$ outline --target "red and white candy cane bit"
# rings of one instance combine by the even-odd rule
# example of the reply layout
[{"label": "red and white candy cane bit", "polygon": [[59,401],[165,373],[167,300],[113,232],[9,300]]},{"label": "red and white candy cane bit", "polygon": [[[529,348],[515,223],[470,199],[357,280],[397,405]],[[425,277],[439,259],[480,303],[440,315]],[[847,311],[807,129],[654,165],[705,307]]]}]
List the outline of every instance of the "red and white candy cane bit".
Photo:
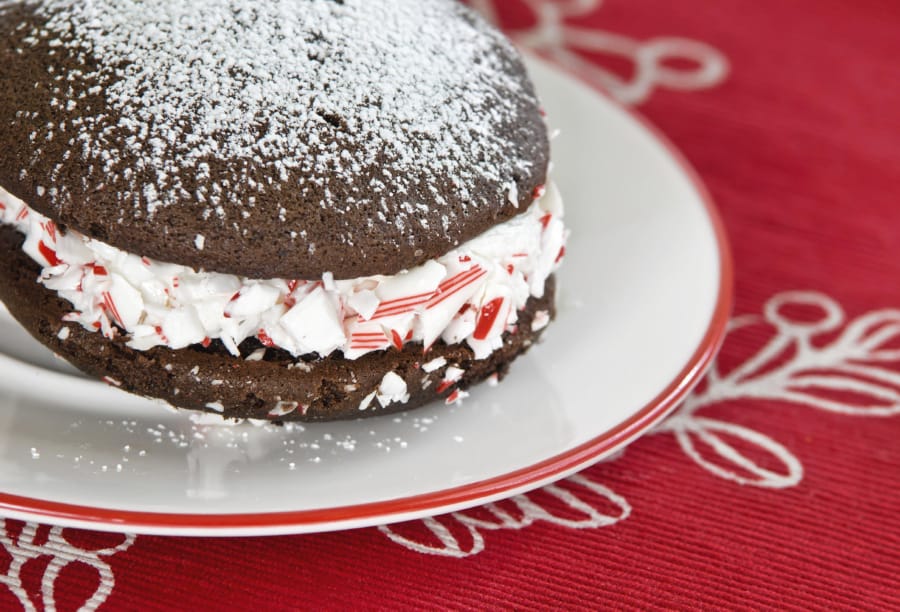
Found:
[{"label": "red and white candy cane bit", "polygon": [[426,308],[433,308],[447,299],[456,293],[469,286],[486,276],[487,272],[477,264],[468,270],[460,273],[443,282],[438,288],[437,292],[426,304]]},{"label": "red and white candy cane bit", "polygon": [[99,325],[98,329],[102,330],[103,336],[108,339],[114,339],[116,335],[116,328],[111,323],[108,316],[104,313],[100,313],[100,320],[94,324],[95,326]]},{"label": "red and white candy cane bit", "polygon": [[26,218],[28,217],[29,212],[27,207],[23,207],[19,212],[16,217],[16,221],[22,221]]},{"label": "red and white candy cane bit", "polygon": [[165,335],[161,326],[155,326],[154,330],[157,336],[159,336],[162,342],[166,344],[169,342],[167,336]]},{"label": "red and white candy cane bit", "polygon": [[384,332],[356,332],[351,335],[350,343],[350,348],[363,350],[368,349],[379,349],[385,347],[388,343],[388,338],[386,338]]},{"label": "red and white candy cane bit", "polygon": [[[435,292],[428,292],[407,297],[390,300],[381,303],[371,317],[369,321],[412,312],[418,306],[426,303]],[[359,315],[358,320],[363,321],[363,317]]]},{"label": "red and white candy cane bit", "polygon": [[112,386],[117,387],[121,387],[122,383],[119,381],[109,376],[103,376],[102,379],[104,382]]},{"label": "red and white candy cane bit", "polygon": [[51,242],[55,244],[57,240],[56,227],[55,223],[51,219],[46,222],[41,222],[40,226],[49,238]]},{"label": "red and white candy cane bit", "polygon": [[354,332],[351,337],[352,340],[381,339],[383,336],[383,332]]},{"label": "red and white candy cane bit", "polygon": [[390,330],[390,340],[395,348],[398,350],[402,350],[403,344],[403,340],[400,335],[396,330]]},{"label": "red and white candy cane bit", "polygon": [[91,265],[92,272],[96,276],[108,276],[108,270],[103,266],[95,263]]},{"label": "red and white candy cane bit", "polygon": [[532,194],[534,199],[539,199],[545,195],[546,191],[546,185],[542,184],[535,187]]},{"label": "red and white candy cane bit", "polygon": [[63,263],[57,255],[56,251],[51,248],[44,243],[42,239],[38,243],[38,250],[52,268]]},{"label": "red and white candy cane bit", "polygon": [[385,336],[394,347],[398,350],[402,350],[404,343],[412,339],[413,335],[413,331],[411,329],[403,338],[395,329],[385,329]]},{"label": "red and white candy cane bit", "polygon": [[[227,319],[233,318],[228,309],[230,304],[236,301],[240,296],[242,292],[238,291],[230,298],[228,303],[223,313],[223,317]],[[167,296],[171,297],[168,288],[165,288],[164,290]]]},{"label": "red and white candy cane bit", "polygon": [[485,340],[489,334],[504,304],[504,298],[498,297],[485,304],[481,309],[473,336],[474,340]]},{"label": "red and white candy cane bit", "polygon": [[[457,274],[441,283],[435,292],[429,292],[382,302],[369,321],[410,313],[423,304],[426,308],[432,308],[444,301],[459,291],[475,282],[487,274],[481,266],[475,265],[467,270]],[[398,343],[392,335],[388,335],[388,340],[399,348]],[[362,322],[362,316],[357,319]]]},{"label": "red and white candy cane bit", "polygon": [[301,414],[305,415],[308,408],[307,406],[295,401],[279,401],[274,408],[267,413],[268,418],[272,418],[273,419],[285,416],[299,409],[301,410]]},{"label": "red and white candy cane bit", "polygon": [[485,271],[479,264],[476,264],[466,270],[455,275],[443,281],[437,288],[437,293],[444,293],[471,283],[469,278]]},{"label": "red and white candy cane bit", "polygon": [[103,306],[114,320],[117,323],[121,326],[124,326],[122,317],[120,315],[114,300],[109,292],[103,292],[102,294]]},{"label": "red and white candy cane bit", "polygon": [[263,328],[258,331],[257,337],[261,343],[265,346],[269,348],[275,348],[276,344]]},{"label": "red and white candy cane bit", "polygon": [[555,263],[559,263],[565,256],[566,254],[566,247],[562,246],[555,260]]},{"label": "red and white candy cane bit", "polygon": [[436,394],[440,394],[452,387],[456,382],[455,380],[445,379],[436,387]]},{"label": "red and white candy cane bit", "polygon": [[446,398],[445,403],[447,405],[452,405],[458,403],[465,398],[469,396],[467,392],[457,389]]},{"label": "red and white candy cane bit", "polygon": [[552,213],[547,212],[540,218],[540,222],[541,224],[543,229],[546,230],[553,216]]},{"label": "red and white candy cane bit", "polygon": [[151,266],[151,262],[152,263],[149,258],[145,257],[142,257],[141,260],[142,264],[148,267]]},{"label": "red and white candy cane bit", "polygon": [[[297,301],[296,297],[293,295],[297,288],[300,284],[300,280],[289,280],[287,283],[288,293],[285,297],[283,301],[284,305],[288,310],[292,308],[296,305]],[[233,297],[232,300],[237,299]]]}]

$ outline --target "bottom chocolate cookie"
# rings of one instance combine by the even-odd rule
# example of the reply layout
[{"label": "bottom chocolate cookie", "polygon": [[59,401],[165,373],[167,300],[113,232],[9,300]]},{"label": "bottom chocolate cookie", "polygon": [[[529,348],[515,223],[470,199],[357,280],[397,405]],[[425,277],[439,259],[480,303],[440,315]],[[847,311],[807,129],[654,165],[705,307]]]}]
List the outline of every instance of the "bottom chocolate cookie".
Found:
[{"label": "bottom chocolate cookie", "polygon": [[206,347],[198,345],[176,350],[159,346],[143,352],[128,347],[121,336],[112,340],[62,319],[71,309],[71,305],[37,282],[41,268],[21,250],[23,236],[12,228],[0,227],[0,252],[4,253],[0,277],[0,298],[13,316],[38,340],[88,374],[133,393],[163,400],[177,407],[216,413],[228,418],[250,418],[277,421],[316,421],[355,418],[411,409],[436,400],[453,403],[465,389],[492,376],[503,377],[512,361],[536,342],[547,320],[554,316],[555,278],[549,277],[542,299],[531,298],[520,312],[515,332],[503,334],[503,346],[485,359],[477,361],[469,347],[438,342],[424,355],[422,344],[406,344],[403,349],[370,353],[351,361],[337,354],[324,358],[313,356],[298,359],[279,349],[266,348],[253,339],[240,346],[242,357],[231,356],[217,341]]}]

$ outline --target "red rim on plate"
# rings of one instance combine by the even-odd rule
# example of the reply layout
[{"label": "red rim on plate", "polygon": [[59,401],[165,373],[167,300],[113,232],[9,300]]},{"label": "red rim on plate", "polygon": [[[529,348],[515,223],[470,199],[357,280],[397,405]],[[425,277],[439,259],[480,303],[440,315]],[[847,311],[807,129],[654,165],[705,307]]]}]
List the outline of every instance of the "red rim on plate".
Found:
[{"label": "red rim on plate", "polygon": [[[182,514],[130,511],[75,505],[7,494],[0,491],[0,515],[31,519],[37,517],[48,522],[102,530],[215,535],[233,535],[242,530],[256,534],[324,531],[392,522],[453,511],[534,489],[583,469],[637,437],[672,412],[700,380],[713,361],[723,341],[731,311],[733,296],[733,265],[724,225],[706,188],[691,165],[661,131],[642,116],[612,100],[604,91],[599,92],[637,121],[663,145],[691,182],[704,205],[716,239],[720,264],[719,287],[715,308],[705,335],[685,366],[666,388],[630,418],[609,431],[579,446],[531,466],[489,479],[440,491],[402,498],[350,506],[287,512],[224,514]],[[568,72],[565,68],[554,64],[555,68]]]}]

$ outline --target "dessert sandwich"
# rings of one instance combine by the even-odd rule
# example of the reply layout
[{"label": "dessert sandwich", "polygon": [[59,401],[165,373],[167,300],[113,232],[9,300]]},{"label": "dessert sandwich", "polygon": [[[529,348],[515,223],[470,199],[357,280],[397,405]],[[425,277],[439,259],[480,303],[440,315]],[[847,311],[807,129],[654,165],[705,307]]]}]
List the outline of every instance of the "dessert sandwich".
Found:
[{"label": "dessert sandwich", "polygon": [[518,52],[501,34],[454,0],[92,0],[0,0],[0,301],[33,336],[81,370],[124,390],[229,418],[311,421],[377,415],[438,401],[457,403],[476,382],[502,377],[513,360],[532,346],[554,315],[554,271],[563,257],[566,232],[560,195],[548,178],[549,144],[541,109]]}]

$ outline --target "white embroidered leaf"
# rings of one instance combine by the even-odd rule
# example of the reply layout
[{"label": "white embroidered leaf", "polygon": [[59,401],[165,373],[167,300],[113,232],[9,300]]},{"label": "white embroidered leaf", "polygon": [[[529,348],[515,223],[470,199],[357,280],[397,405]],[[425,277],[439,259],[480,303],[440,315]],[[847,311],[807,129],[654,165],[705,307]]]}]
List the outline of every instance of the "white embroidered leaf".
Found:
[{"label": "white embroidered leaf", "polygon": [[804,374],[793,376],[789,382],[792,389],[831,389],[871,395],[885,401],[897,401],[900,397],[897,391],[883,385],[871,383],[849,376],[838,373],[828,375]]},{"label": "white embroidered leaf", "polygon": [[115,581],[110,565],[104,558],[125,550],[135,542],[135,535],[122,536],[124,541],[115,547],[98,550],[86,550],[69,543],[63,535],[63,527],[50,527],[46,543],[38,544],[38,531],[43,528],[36,523],[24,523],[21,531],[15,541],[9,534],[7,520],[0,523],[0,542],[12,559],[5,576],[0,576],[0,584],[6,585],[26,611],[36,610],[30,596],[23,585],[21,576],[22,568],[27,561],[44,557],[50,557],[41,577],[41,596],[44,610],[56,610],[55,593],[58,579],[63,569],[71,563],[82,563],[95,569],[97,573],[97,585],[94,591],[79,609],[88,612],[98,609],[106,600],[112,591]]},{"label": "white embroidered leaf", "polygon": [[[476,527],[460,524],[454,515],[446,515],[439,518],[432,517],[409,523],[403,523],[396,525],[384,525],[378,527],[379,531],[395,543],[408,549],[423,554],[455,558],[463,558],[480,553],[484,548],[484,538]],[[455,521],[457,527],[461,527],[468,532],[470,544],[467,548],[462,545],[460,539],[456,537],[448,527],[441,522],[443,520]],[[429,533],[425,534],[420,533],[423,526]]]},{"label": "white embroidered leaf", "polygon": [[798,404],[813,408],[846,415],[855,416],[888,417],[900,414],[900,405],[870,405],[856,406],[850,405],[845,401],[832,400],[818,395],[800,392],[784,391],[781,395],[781,400]]},{"label": "white embroidered leaf", "polygon": [[[399,525],[378,527],[380,531],[395,543],[420,553],[447,557],[462,558],[479,554],[485,547],[483,530],[519,530],[541,521],[568,528],[582,529],[609,526],[630,516],[631,508],[626,499],[604,486],[581,474],[548,486],[536,493],[515,496],[503,503],[513,505],[508,511],[501,503],[489,504],[476,509]],[[545,494],[554,498],[564,510],[564,515],[539,502],[539,497]]]},{"label": "white embroidered leaf", "polygon": [[[681,420],[681,426],[674,428],[676,438],[683,451],[699,465],[719,477],[741,484],[769,488],[786,488],[799,484],[803,474],[803,467],[793,454],[783,446],[767,436],[739,425],[703,418],[695,417]],[[725,439],[729,436],[756,447],[757,451],[765,453],[782,465],[783,470],[776,471],[764,467],[738,450]]]},{"label": "white embroidered leaf", "polygon": [[[721,375],[717,371],[708,381],[710,385],[691,398],[692,412],[724,400],[767,400],[793,403],[809,407],[856,416],[890,416],[900,413],[900,372],[884,367],[889,361],[900,362],[900,333],[900,310],[879,310],[859,317],[848,324],[836,339],[822,344],[821,339],[841,329],[847,319],[843,310],[836,301],[820,293],[793,291],[776,295],[765,304],[763,318],[744,316],[735,318],[729,328],[729,335],[760,321],[771,326],[775,333],[762,347],[727,374]],[[792,318],[791,309],[803,307],[821,311],[820,316],[811,320]]]},{"label": "white embroidered leaf", "polygon": [[0,583],[6,586],[27,612],[33,612],[36,608],[23,585],[21,575],[22,569],[26,562],[39,556],[32,546],[37,529],[37,524],[27,522],[18,536],[14,541],[8,530],[9,524],[9,519],[0,519],[0,543],[12,559],[5,575],[0,577]]},{"label": "white embroidered leaf", "polygon": [[[590,13],[601,5],[601,0],[571,0],[564,2],[549,0],[525,0],[535,24],[528,28],[508,32],[520,45],[538,52],[608,93],[624,104],[638,104],[646,101],[656,88],[661,87],[677,90],[694,90],[712,87],[723,81],[729,73],[729,63],[723,55],[707,44],[694,40],[672,37],[661,37],[643,41],[616,33],[595,29],[579,28],[568,21]],[[632,68],[627,78],[582,57],[578,52],[609,56],[628,62]],[[496,0],[471,0],[470,4],[493,22],[497,22]],[[673,60],[682,60],[689,68],[673,67]]]},{"label": "white embroidered leaf", "polygon": [[[552,485],[548,485],[538,492],[515,498],[523,512],[533,521],[542,521],[569,528],[578,529],[595,528],[609,526],[627,518],[631,512],[631,508],[626,499],[605,486],[593,481],[583,474],[578,474]],[[561,512],[558,513],[551,507],[537,503],[538,494],[546,494],[559,500]]]},{"label": "white embroidered leaf", "polygon": [[[857,357],[867,358],[878,352],[883,345],[900,340],[900,310],[886,309],[868,313],[849,323],[836,345],[846,354],[852,354]],[[900,353],[896,348],[892,353]]]},{"label": "white embroidered leaf", "polygon": [[892,387],[900,387],[900,371],[889,370],[878,365],[846,363],[839,366],[836,370],[843,372],[878,381]]}]

